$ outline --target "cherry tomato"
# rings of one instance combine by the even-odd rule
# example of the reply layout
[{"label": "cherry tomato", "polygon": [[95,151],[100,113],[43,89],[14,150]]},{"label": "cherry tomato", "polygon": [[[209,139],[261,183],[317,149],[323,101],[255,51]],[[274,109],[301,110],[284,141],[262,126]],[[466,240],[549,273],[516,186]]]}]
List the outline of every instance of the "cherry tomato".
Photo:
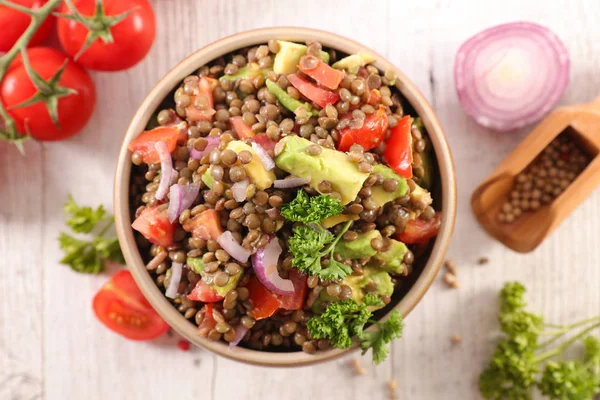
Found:
[{"label": "cherry tomato", "polygon": [[252,137],[256,135],[248,125],[246,125],[241,116],[235,116],[229,118],[229,120],[233,130],[237,135],[239,139],[246,139]]},{"label": "cherry tomato", "polygon": [[[3,5],[0,5],[0,25],[1,29],[0,40],[0,52],[8,52],[30,24],[31,18],[26,14]],[[27,46],[36,46],[46,39],[51,33],[55,20],[54,16],[50,15],[38,29],[29,42]],[[10,0],[15,4],[35,10],[40,8],[49,0]]]},{"label": "cherry tomato", "polygon": [[[365,151],[372,149],[378,146],[382,141],[388,128],[388,120],[384,107],[380,106],[377,112],[367,116],[362,127],[357,129],[345,128],[340,131],[340,141],[338,144],[338,150],[343,151],[348,151],[353,144],[358,144],[362,146]],[[344,115],[342,119],[350,117],[348,115]]]},{"label": "cherry tomato", "polygon": [[193,238],[200,238],[206,240],[213,239],[211,240],[216,240],[223,232],[220,222],[220,218],[218,212],[213,209],[209,209],[187,220],[183,225],[183,229],[192,233]]},{"label": "cherry tomato", "polygon": [[151,130],[143,132],[138,136],[128,145],[128,149],[132,152],[137,152],[141,153],[143,162],[148,164],[159,163],[160,159],[158,152],[155,147],[155,144],[159,141],[164,141],[170,153],[174,151],[180,134],[180,129],[175,126],[160,126]]},{"label": "cherry tomato", "polygon": [[252,316],[257,320],[267,318],[274,314],[278,310],[281,305],[281,302],[277,294],[273,293],[268,289],[254,276],[252,276],[246,286],[249,293],[249,298],[254,306],[251,312]]},{"label": "cherry tomato", "polygon": [[214,305],[209,303],[205,305],[205,312],[204,317],[198,328],[198,330],[202,336],[207,336],[211,330],[215,329],[216,325],[216,321],[213,315]]},{"label": "cherry tomato", "polygon": [[217,302],[224,299],[224,297],[219,295],[216,290],[201,280],[199,280],[192,291],[187,296],[188,299],[194,301],[200,301],[206,303],[212,303]]},{"label": "cherry tomato", "polygon": [[411,220],[408,221],[403,232],[396,234],[396,239],[408,244],[412,244],[425,242],[434,237],[438,234],[441,223],[441,213],[437,211],[433,219],[425,220],[420,218]]},{"label": "cherry tomato", "polygon": [[150,305],[137,286],[130,272],[126,270],[121,270],[114,275],[108,283],[103,286],[93,299],[93,309],[98,319],[108,328],[121,335],[133,340],[150,340],[158,337],[167,332],[169,326]]},{"label": "cherry tomato", "polygon": [[[344,71],[338,70],[331,67],[321,60],[313,56],[303,56],[299,63],[299,67],[300,71],[312,78],[319,84],[333,90],[336,90],[345,75]],[[307,65],[303,61],[306,57],[313,57],[316,59],[315,66],[311,68],[307,68]]]},{"label": "cherry tomato", "polygon": [[173,244],[173,237],[175,226],[176,225],[169,222],[167,210],[159,211],[157,206],[146,208],[135,220],[132,224],[132,228],[139,232],[151,242],[164,247],[167,247]]},{"label": "cherry tomato", "polygon": [[413,160],[412,147],[412,139],[411,130],[412,118],[409,116],[404,116],[391,131],[391,135],[386,141],[386,148],[384,152],[385,160],[392,169],[401,176],[407,179],[412,178],[412,164]]},{"label": "cherry tomato", "polygon": [[287,76],[288,80],[299,92],[310,100],[319,105],[320,107],[325,108],[329,104],[335,104],[339,99],[338,93],[323,89],[297,74],[291,74]]},{"label": "cherry tomato", "polygon": [[28,76],[20,56],[16,57],[10,66],[4,79],[0,84],[0,97],[10,114],[15,120],[19,132],[24,133],[28,131],[36,139],[46,141],[61,140],[74,135],[82,129],[91,117],[96,99],[95,85],[86,71],[73,61],[68,59],[64,54],[54,49],[42,47],[27,49],[27,54],[32,67],[43,79],[47,80],[54,76],[66,60],[69,60],[59,82],[60,87],[71,89],[76,92],[58,99],[58,116],[60,127],[53,123],[45,103],[39,102],[22,108],[12,108],[28,100],[38,92]]},{"label": "cherry tomato", "polygon": [[[205,120],[212,121],[214,115],[216,111],[214,109],[214,102],[213,91],[218,82],[216,79],[208,77],[201,77],[199,81],[198,88],[194,90],[193,94],[191,96],[191,103],[186,108],[186,119],[192,121],[198,121]],[[197,108],[194,104],[198,96],[202,96],[206,99],[205,108],[201,109]]]},{"label": "cherry tomato", "polygon": [[289,278],[292,282],[294,286],[294,294],[290,295],[278,295],[281,302],[281,308],[288,310],[297,310],[302,308],[304,304],[306,297],[308,287],[307,284],[307,276],[298,272],[296,268],[292,268],[289,273]]},{"label": "cherry tomato", "polygon": [[[103,71],[117,71],[129,68],[141,61],[148,53],[155,39],[155,17],[151,6],[147,0],[103,0],[104,13],[109,17],[113,17],[128,11],[133,10],[126,18],[109,28],[113,38],[113,43],[105,43],[102,39],[98,39],[76,60],[88,69]],[[63,49],[72,57],[76,56],[84,45],[89,30],[79,22],[59,17],[58,26],[58,36]],[[74,7],[84,16],[89,17],[94,16],[96,5],[96,0],[73,0]],[[59,12],[67,14],[71,14],[70,8],[64,2]]]}]

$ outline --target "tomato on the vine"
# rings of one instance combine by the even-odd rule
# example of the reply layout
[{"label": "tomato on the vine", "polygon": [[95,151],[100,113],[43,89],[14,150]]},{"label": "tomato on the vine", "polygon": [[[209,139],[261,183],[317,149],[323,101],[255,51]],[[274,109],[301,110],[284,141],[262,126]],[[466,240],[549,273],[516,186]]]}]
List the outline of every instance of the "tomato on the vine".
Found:
[{"label": "tomato on the vine", "polygon": [[27,49],[27,54],[31,67],[43,79],[48,81],[55,76],[65,62],[67,63],[58,82],[61,90],[69,90],[73,92],[57,98],[57,104],[56,108],[59,125],[54,124],[46,102],[42,101],[22,107],[17,107],[37,94],[38,90],[29,77],[20,55],[11,63],[3,80],[0,84],[0,98],[14,120],[17,126],[18,131],[24,134],[28,133],[36,139],[46,141],[60,140],[74,135],[80,131],[91,117],[95,105],[96,97],[95,85],[87,72],[64,54],[55,49],[43,47]]},{"label": "tomato on the vine", "polygon": [[[114,24],[107,28],[102,28],[94,32],[79,22],[64,18],[59,18],[58,25],[58,36],[63,49],[85,67],[93,70],[106,71],[116,71],[126,69],[136,64],[144,58],[149,51],[155,39],[155,19],[153,10],[147,0],[102,0],[104,16],[95,16],[105,21],[104,26]],[[91,23],[96,11],[96,0],[73,0],[73,4],[79,13]],[[93,34],[97,37],[89,47],[79,54],[85,45],[89,34]],[[73,14],[65,2],[64,2],[59,11],[65,14]],[[112,36],[112,43],[104,42],[101,36]],[[113,18],[128,12],[124,19],[118,21]]]},{"label": "tomato on the vine", "polygon": [[[0,52],[8,52],[19,38],[25,32],[31,21],[31,17],[22,12],[0,4]],[[28,46],[36,46],[49,36],[54,25],[54,16],[50,15],[38,29],[29,42]],[[35,10],[43,6],[49,0],[10,0],[15,4]]]}]

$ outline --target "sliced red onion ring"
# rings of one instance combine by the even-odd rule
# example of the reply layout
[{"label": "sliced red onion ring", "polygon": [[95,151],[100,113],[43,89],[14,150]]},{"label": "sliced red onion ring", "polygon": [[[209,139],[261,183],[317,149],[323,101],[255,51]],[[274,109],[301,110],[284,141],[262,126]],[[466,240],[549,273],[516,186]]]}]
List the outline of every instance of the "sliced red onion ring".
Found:
[{"label": "sliced red onion ring", "polygon": [[208,143],[204,150],[200,151],[196,149],[192,146],[190,153],[191,158],[193,158],[199,160],[206,155],[210,154],[210,153],[213,149],[217,148],[220,142],[220,141],[219,137],[215,136],[210,136],[203,138],[208,141]]},{"label": "sliced red onion ring", "polygon": [[171,274],[169,284],[165,293],[165,296],[171,298],[175,298],[177,294],[179,285],[181,281],[183,266],[181,263],[173,262],[171,266]]},{"label": "sliced red onion ring", "polygon": [[240,325],[236,326],[235,329],[235,335],[234,340],[229,343],[229,349],[231,349],[238,345],[244,337],[248,331],[249,329],[244,326],[240,324]]},{"label": "sliced red onion ring", "polygon": [[161,168],[161,177],[159,185],[154,197],[158,200],[162,200],[166,194],[169,189],[173,175],[177,173],[173,168],[171,155],[166,144],[162,141],[155,142],[155,147],[158,153],[160,158]]},{"label": "sliced red onion ring", "polygon": [[261,160],[266,170],[269,171],[275,168],[275,163],[271,157],[269,156],[267,152],[262,146],[255,142],[252,142],[251,145]]},{"label": "sliced red onion ring", "polygon": [[217,239],[217,241],[222,248],[232,257],[241,262],[246,262],[252,253],[246,249],[236,242],[232,235],[231,231],[224,231]]},{"label": "sliced red onion ring", "polygon": [[277,237],[273,236],[265,247],[259,249],[252,257],[252,264],[256,275],[262,284],[274,293],[285,295],[290,295],[294,294],[294,286],[292,281],[288,279],[284,279],[280,276],[277,268],[279,256],[283,252]]},{"label": "sliced red onion ring", "polygon": [[554,107],[564,92],[569,78],[570,62],[567,50],[561,40],[552,32],[543,26],[526,22],[515,22],[501,25],[482,31],[465,42],[458,51],[455,62],[455,84],[459,99],[466,113],[483,126],[500,131],[509,131],[525,126],[538,120]]},{"label": "sliced red onion ring", "polygon": [[199,192],[200,186],[196,184],[190,184],[183,186],[179,184],[175,184],[170,187],[168,215],[169,221],[172,223],[178,218],[182,211],[188,208],[193,204],[197,197]]},{"label": "sliced red onion ring", "polygon": [[234,199],[238,202],[242,202],[242,201],[246,200],[246,192],[250,182],[248,178],[244,179],[244,180],[234,183],[231,188]]},{"label": "sliced red onion ring", "polygon": [[309,177],[305,178],[297,177],[288,177],[285,179],[274,180],[274,187],[282,189],[298,187],[306,184],[310,182],[311,178]]}]

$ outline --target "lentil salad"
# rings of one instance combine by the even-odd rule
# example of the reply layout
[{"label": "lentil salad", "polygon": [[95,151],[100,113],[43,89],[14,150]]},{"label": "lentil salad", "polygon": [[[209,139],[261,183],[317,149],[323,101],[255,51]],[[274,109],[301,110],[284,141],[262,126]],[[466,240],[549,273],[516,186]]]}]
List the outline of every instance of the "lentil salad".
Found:
[{"label": "lentil salad", "polygon": [[[156,114],[157,127],[151,126],[130,144],[134,169],[131,186],[133,225],[149,271],[184,317],[199,325],[199,335],[248,347],[267,350],[303,350],[310,353],[332,346],[331,340],[320,338],[309,328],[309,321],[322,314],[332,303],[350,301],[363,304],[367,295],[375,295],[382,303],[368,306],[372,311],[390,303],[392,295],[409,273],[424,244],[437,234],[440,218],[433,208],[430,192],[435,167],[427,135],[419,119],[404,114],[409,107],[393,86],[395,78],[391,71],[383,73],[373,66],[371,56],[360,54],[345,56],[332,50],[324,51],[318,43],[299,44],[273,40],[267,44],[229,54],[199,69],[198,73],[187,77],[174,94],[174,101]],[[302,227],[336,238],[323,247],[316,267],[301,265],[293,244]],[[294,219],[294,205],[300,210],[311,208],[314,201],[314,209],[335,208],[321,220]],[[326,273],[335,265],[338,275]]]}]

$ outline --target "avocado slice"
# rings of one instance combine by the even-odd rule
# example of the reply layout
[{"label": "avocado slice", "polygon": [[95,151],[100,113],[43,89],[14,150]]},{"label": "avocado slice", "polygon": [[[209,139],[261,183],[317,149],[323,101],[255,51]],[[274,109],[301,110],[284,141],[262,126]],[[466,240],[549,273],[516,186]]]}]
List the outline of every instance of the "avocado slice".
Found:
[{"label": "avocado slice", "polygon": [[415,184],[415,188],[410,194],[410,196],[411,202],[424,201],[427,205],[431,205],[433,200],[432,199],[430,192],[423,188],[417,184]]},{"label": "avocado slice", "polygon": [[232,150],[238,154],[242,151],[245,150],[249,151],[253,156],[251,162],[243,165],[238,161],[235,165],[242,165],[251,181],[254,183],[259,190],[264,190],[272,186],[273,183],[276,179],[274,172],[266,170],[260,158],[253,148],[242,141],[235,140],[228,143],[227,148]]},{"label": "avocado slice", "polygon": [[382,175],[384,179],[394,178],[398,183],[398,189],[394,192],[386,192],[381,185],[371,187],[372,194],[372,198],[380,208],[387,203],[403,196],[408,192],[408,185],[405,179],[397,174],[390,168],[381,164],[378,164],[373,167],[372,173],[378,173]]},{"label": "avocado slice", "polygon": [[[307,51],[307,46],[301,44],[280,40],[278,42],[280,49],[275,56],[273,66],[273,71],[279,74],[290,74],[296,72],[298,63],[299,63],[300,59]],[[325,63],[329,63],[330,55],[326,52],[321,50],[320,57]]]},{"label": "avocado slice", "polygon": [[359,172],[356,164],[349,160],[346,153],[322,147],[320,155],[309,155],[305,150],[315,143],[295,135],[290,135],[280,140],[277,146],[283,146],[282,150],[275,160],[277,166],[281,169],[296,176],[311,179],[309,183],[311,187],[318,191],[318,184],[323,180],[330,181],[334,190],[341,195],[341,201],[344,206],[354,200],[370,173]]},{"label": "avocado slice", "polygon": [[382,270],[390,273],[398,275],[403,273],[404,269],[403,264],[403,260],[405,255],[407,251],[407,246],[403,243],[394,239],[390,239],[391,243],[391,247],[387,251],[383,252],[379,252],[372,257],[379,262],[380,266],[376,267]]},{"label": "avocado slice", "polygon": [[326,219],[321,221],[321,224],[323,227],[328,229],[339,224],[343,222],[351,221],[360,219],[358,215],[350,214],[338,214],[338,215],[327,218]]},{"label": "avocado slice", "polygon": [[360,67],[364,66],[375,61],[375,57],[367,53],[360,52],[343,58],[332,65],[333,68],[338,69],[343,69],[347,70],[351,74],[357,74]]},{"label": "avocado slice", "polygon": [[211,168],[208,168],[203,174],[201,177],[202,182],[211,190],[214,183],[214,179],[211,174]]},{"label": "avocado slice", "polygon": [[282,105],[289,110],[295,113],[298,108],[303,108],[305,109],[314,116],[318,116],[318,111],[312,109],[312,106],[308,103],[302,102],[292,97],[283,89],[277,84],[267,79],[265,83],[267,88],[269,92],[273,94]]},{"label": "avocado slice", "polygon": [[[363,303],[363,299],[367,293],[364,289],[371,281],[374,281],[376,285],[376,291],[372,293],[382,296],[390,296],[393,294],[394,288],[390,274],[384,271],[368,266],[363,269],[363,275],[359,276],[355,275],[350,275],[346,277],[342,283],[348,285],[352,290],[352,297],[359,305]],[[371,311],[373,311],[383,307],[371,306],[367,308]]]},{"label": "avocado slice", "polygon": [[359,234],[357,240],[349,241],[340,240],[335,247],[334,252],[340,255],[344,259],[357,259],[374,256],[377,252],[371,245],[371,241],[376,238],[381,238],[381,233],[377,230],[374,230]]},{"label": "avocado slice", "polygon": [[266,75],[265,71],[260,69],[259,65],[256,63],[250,63],[245,66],[239,69],[238,72],[232,75],[224,75],[219,78],[220,81],[228,80],[235,81],[238,79],[244,79],[253,78],[257,76],[262,73],[262,74]]},{"label": "avocado slice", "polygon": [[223,297],[230,291],[234,289],[237,285],[240,279],[243,274],[243,268],[238,273],[234,275],[229,277],[228,283],[224,286],[217,286],[214,282],[215,273],[208,273],[204,271],[204,265],[201,258],[187,258],[187,266],[195,272],[201,275],[203,281],[213,289],[217,292],[218,295]]}]

